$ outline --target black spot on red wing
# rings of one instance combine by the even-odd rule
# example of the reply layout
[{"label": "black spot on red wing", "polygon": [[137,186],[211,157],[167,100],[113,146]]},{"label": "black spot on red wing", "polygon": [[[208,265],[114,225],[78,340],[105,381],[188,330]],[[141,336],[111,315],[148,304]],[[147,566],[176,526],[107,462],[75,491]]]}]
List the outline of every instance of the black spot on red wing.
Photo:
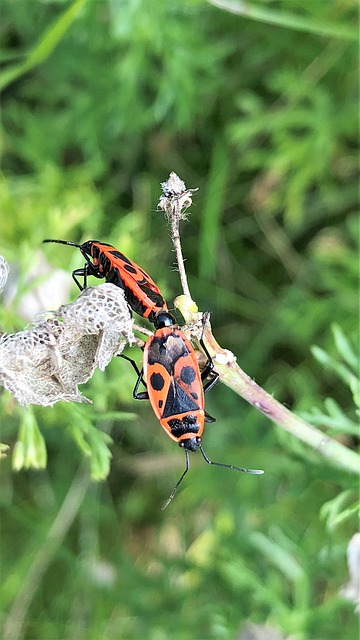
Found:
[{"label": "black spot on red wing", "polygon": [[196,377],[196,373],[193,367],[191,366],[185,366],[181,368],[180,376],[181,380],[187,385],[191,385],[193,381],[194,381]]},{"label": "black spot on red wing", "polygon": [[163,400],[159,400],[158,405],[159,408],[161,409],[163,406]]},{"label": "black spot on red wing", "polygon": [[138,271],[135,267],[130,264],[124,264],[123,267],[124,271],[126,271],[132,275],[138,273]]},{"label": "black spot on red wing", "polygon": [[193,392],[192,391],[191,396],[196,400],[198,400],[199,397],[197,393]]},{"label": "black spot on red wing", "polygon": [[150,384],[152,388],[156,391],[160,391],[163,389],[165,382],[163,376],[159,373],[152,373],[150,377]]},{"label": "black spot on red wing", "polygon": [[116,257],[123,261],[125,263],[131,264],[130,260],[122,253],[116,250],[114,250],[109,252],[112,256]]}]

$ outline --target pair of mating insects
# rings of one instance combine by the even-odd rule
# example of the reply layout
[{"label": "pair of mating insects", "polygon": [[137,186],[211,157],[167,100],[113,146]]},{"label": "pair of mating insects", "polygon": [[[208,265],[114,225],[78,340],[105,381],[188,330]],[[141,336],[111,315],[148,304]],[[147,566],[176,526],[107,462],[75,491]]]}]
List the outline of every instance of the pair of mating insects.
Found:
[{"label": "pair of mating insects", "polygon": [[[200,344],[207,359],[204,369],[201,373],[195,352],[190,342],[176,324],[158,287],[146,272],[111,245],[95,241],[89,241],[79,244],[69,241],[47,239],[43,242],[53,242],[78,247],[86,261],[84,268],[73,270],[72,277],[81,291],[87,286],[87,277],[91,275],[105,280],[123,289],[128,304],[134,311],[154,324],[156,332],[146,341],[143,352],[143,366],[141,372],[133,360],[124,356],[132,364],[138,375],[133,394],[135,399],[148,399],[160,423],[171,439],[177,442],[185,451],[186,460],[185,469],[162,509],[170,503],[190,466],[189,451],[200,450],[204,459],[207,463],[251,474],[262,474],[263,470],[254,470],[211,461],[204,451],[201,443],[205,422],[216,421],[204,410],[204,395],[216,382],[219,376],[214,370],[213,362],[202,338]],[[142,382],[148,390],[141,392],[137,391]],[[83,284],[79,283],[78,277],[83,277]]]}]

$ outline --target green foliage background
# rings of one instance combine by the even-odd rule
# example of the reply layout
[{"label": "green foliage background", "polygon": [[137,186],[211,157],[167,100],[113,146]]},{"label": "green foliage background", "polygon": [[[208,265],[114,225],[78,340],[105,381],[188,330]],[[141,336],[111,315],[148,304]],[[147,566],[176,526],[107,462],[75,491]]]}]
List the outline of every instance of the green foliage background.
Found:
[{"label": "green foliage background", "polygon": [[[94,238],[113,243],[149,271],[170,301],[181,292],[166,224],[156,209],[161,183],[174,169],[189,187],[199,187],[189,221],[182,227],[182,240],[191,291],[201,310],[211,309],[214,333],[221,345],[232,350],[244,370],[295,412],[303,412],[331,434],[341,431],[344,444],[354,446],[355,413],[346,375],[339,376],[340,361],[354,365],[352,346],[357,326],[357,83],[357,3],[352,0],[254,0],[238,3],[239,15],[202,1],[91,0],[31,2],[3,0],[1,10],[3,111],[2,116],[1,247],[19,281],[15,301],[0,312],[3,331],[21,330],[25,323],[16,310],[23,293],[34,285],[25,280],[40,250],[54,267],[70,270],[82,265],[79,254],[67,247],[40,247],[45,236],[79,241]],[[249,477],[204,465],[202,459],[193,456],[191,470],[177,498],[165,512],[159,510],[183,468],[183,455],[162,432],[148,406],[132,400],[133,377],[124,361],[113,361],[104,374],[97,372],[84,390],[94,406],[63,405],[24,412],[7,392],[0,399],[2,441],[11,444],[30,433],[43,463],[47,451],[47,470],[11,471],[11,454],[1,461],[2,548],[1,603],[4,638],[37,640],[84,639],[233,639],[246,622],[269,625],[296,639],[350,639],[357,633],[354,605],[338,595],[347,578],[346,547],[357,526],[353,506],[357,486],[349,475],[329,467],[317,454],[290,438],[221,384],[207,397],[207,409],[218,421],[206,428],[205,449],[216,460],[265,469],[264,477]],[[110,463],[110,475],[102,482],[89,479],[104,475]],[[10,626],[14,619],[24,623],[23,629]]]}]

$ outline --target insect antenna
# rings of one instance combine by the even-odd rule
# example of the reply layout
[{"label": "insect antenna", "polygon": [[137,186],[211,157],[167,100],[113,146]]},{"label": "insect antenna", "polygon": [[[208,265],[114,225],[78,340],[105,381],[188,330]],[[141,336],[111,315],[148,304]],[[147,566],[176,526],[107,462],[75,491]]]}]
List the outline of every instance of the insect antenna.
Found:
[{"label": "insect antenna", "polygon": [[81,247],[81,245],[77,243],[71,241],[67,241],[55,239],[46,239],[41,242],[46,243],[58,243],[73,246],[79,248]]},{"label": "insect antenna", "polygon": [[190,463],[188,450],[186,448],[185,450],[186,462],[185,469],[183,473],[178,481],[175,486],[169,497],[164,503],[161,508],[161,510],[164,510],[169,504],[174,497],[177,491],[179,486],[183,480],[190,467]]},{"label": "insect antenna", "polygon": [[203,449],[203,448],[201,444],[199,444],[198,447],[200,450],[203,457],[206,462],[206,463],[215,465],[221,467],[227,468],[239,471],[244,473],[255,474],[263,474],[264,472],[263,470],[259,470],[243,468],[228,464],[211,461],[207,456]]}]

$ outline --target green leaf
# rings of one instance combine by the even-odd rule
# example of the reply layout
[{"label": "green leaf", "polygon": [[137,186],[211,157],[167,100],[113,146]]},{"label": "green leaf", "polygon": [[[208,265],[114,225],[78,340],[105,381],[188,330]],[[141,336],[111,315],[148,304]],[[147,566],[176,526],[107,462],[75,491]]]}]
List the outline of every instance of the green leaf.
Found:
[{"label": "green leaf", "polygon": [[[360,502],[357,500],[354,501],[354,491],[350,490],[343,491],[334,498],[324,503],[320,510],[320,514],[321,518],[326,519],[326,525],[329,531],[333,532],[341,523],[359,513],[360,506]],[[351,498],[352,504],[347,507],[343,507]]]},{"label": "green leaf", "polygon": [[339,353],[345,362],[353,369],[355,373],[359,371],[359,358],[356,354],[350,342],[339,325],[338,324],[334,324],[331,326],[336,346]]},{"label": "green leaf", "polygon": [[108,476],[110,469],[110,462],[112,454],[109,448],[113,441],[111,436],[94,426],[89,417],[87,412],[81,408],[70,405],[67,408],[69,415],[69,432],[82,453],[89,459],[92,480],[103,480]]},{"label": "green leaf", "polygon": [[311,347],[311,351],[314,357],[325,367],[330,370],[334,371],[343,381],[346,385],[350,387],[354,382],[355,377],[351,371],[344,365],[331,356],[318,346]]},{"label": "green leaf", "polygon": [[0,74],[0,90],[4,89],[13,82],[36,66],[43,62],[49,56],[68,30],[80,12],[87,0],[74,0],[73,4],[65,11],[43,35],[27,56],[26,60],[7,69]]}]

